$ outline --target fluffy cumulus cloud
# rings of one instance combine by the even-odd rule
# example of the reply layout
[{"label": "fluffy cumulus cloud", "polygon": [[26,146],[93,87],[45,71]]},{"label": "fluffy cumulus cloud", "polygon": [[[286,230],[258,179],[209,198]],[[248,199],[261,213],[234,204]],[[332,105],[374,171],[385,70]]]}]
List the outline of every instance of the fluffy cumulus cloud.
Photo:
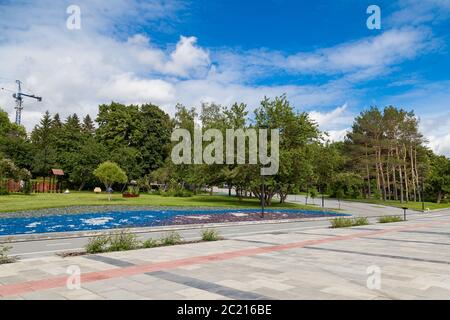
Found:
[{"label": "fluffy cumulus cloud", "polygon": [[[44,96],[41,103],[26,99],[23,121],[29,130],[36,124],[44,111],[58,112],[64,117],[73,112],[95,115],[99,104],[115,101],[126,103],[156,103],[172,114],[177,102],[190,106],[212,101],[225,105],[238,101],[247,103],[251,109],[256,107],[264,96],[271,97],[284,94],[300,109],[309,111],[311,115],[330,136],[331,140],[342,140],[350,126],[355,113],[351,111],[359,107],[365,92],[356,86],[359,81],[371,79],[376,75],[389,73],[401,62],[413,59],[436,47],[431,30],[419,25],[407,28],[399,24],[374,36],[311,51],[290,54],[258,48],[246,52],[231,48],[212,49],[204,47],[196,35],[180,34],[176,43],[156,44],[148,33],[144,34],[142,30],[168,30],[186,5],[183,1],[97,0],[76,0],[81,9],[81,30],[67,30],[66,25],[68,1],[42,1],[19,0],[0,2],[0,80],[0,106],[13,115],[14,102],[10,95],[15,89],[14,79],[24,80],[26,91]],[[260,80],[279,73],[293,75],[328,75],[327,80],[316,83],[274,85]],[[448,152],[450,143],[433,144],[436,149]],[[428,131],[429,137],[443,137],[444,131]],[[425,6],[424,15],[432,10]],[[399,10],[406,8],[404,3]]]}]

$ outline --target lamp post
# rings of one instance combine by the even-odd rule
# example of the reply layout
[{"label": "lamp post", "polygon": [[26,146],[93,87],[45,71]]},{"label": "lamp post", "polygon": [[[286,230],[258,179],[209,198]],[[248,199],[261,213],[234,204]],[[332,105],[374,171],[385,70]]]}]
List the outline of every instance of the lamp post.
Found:
[{"label": "lamp post", "polygon": [[261,191],[261,218],[264,218],[265,202],[265,186],[264,175],[262,175],[261,178],[262,182]]},{"label": "lamp post", "polygon": [[422,181],[421,194],[422,192],[421,196],[422,200],[421,198],[422,202],[422,211],[424,214],[425,210],[425,206],[424,191],[424,180],[422,177]]}]

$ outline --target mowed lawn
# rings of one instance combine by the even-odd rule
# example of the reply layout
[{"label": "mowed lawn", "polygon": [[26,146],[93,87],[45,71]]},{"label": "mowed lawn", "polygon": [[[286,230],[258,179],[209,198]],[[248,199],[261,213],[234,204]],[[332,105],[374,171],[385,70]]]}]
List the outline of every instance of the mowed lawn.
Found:
[{"label": "mowed lawn", "polygon": [[[114,194],[109,202],[106,194],[95,194],[91,192],[74,192],[70,194],[47,194],[49,193],[27,195],[15,194],[4,196],[0,196],[0,212],[11,212],[15,211],[76,206],[126,205],[133,206],[175,206],[198,207],[236,207],[245,208],[260,207],[259,202],[255,199],[244,199],[240,202],[238,198],[233,197],[214,195],[202,195],[184,198],[174,197],[166,197],[155,195],[141,194],[140,198],[122,198],[122,194]],[[271,208],[284,208],[307,209],[317,210],[317,207],[287,203],[280,205],[275,198]]]},{"label": "mowed lawn", "polygon": [[[415,202],[411,201],[402,203],[399,201],[394,200],[390,200],[382,201],[384,200],[366,199],[359,199],[357,200],[348,200],[351,201],[355,201],[368,203],[381,205],[388,206],[397,207],[401,208],[405,207],[409,209],[421,211],[422,209],[422,202]],[[450,208],[450,203],[440,203],[440,204],[432,202],[425,202],[425,209],[434,210],[441,209]]]}]

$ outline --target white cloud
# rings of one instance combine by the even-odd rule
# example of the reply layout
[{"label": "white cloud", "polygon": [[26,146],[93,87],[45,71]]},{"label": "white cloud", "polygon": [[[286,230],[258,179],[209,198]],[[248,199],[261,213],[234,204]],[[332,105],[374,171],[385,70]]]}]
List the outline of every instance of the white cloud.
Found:
[{"label": "white cloud", "polygon": [[347,103],[342,106],[327,112],[311,111],[309,116],[318,123],[321,129],[321,130],[327,132],[329,141],[343,141],[348,131],[350,131],[349,125],[351,125],[355,116],[353,113],[348,110],[348,106]]},{"label": "white cloud", "polygon": [[175,91],[173,86],[171,83],[158,79],[139,79],[130,74],[123,74],[112,78],[101,87],[98,91],[98,97],[106,101],[110,100],[126,104],[139,104],[145,101],[151,101],[156,104],[165,103],[168,101],[173,101],[175,98]]},{"label": "white cloud", "polygon": [[429,147],[436,153],[445,155],[450,156],[450,133],[446,133],[448,134],[444,134],[441,136],[429,136]]},{"label": "white cloud", "polygon": [[209,55],[207,51],[200,48],[195,45],[197,40],[195,37],[184,37],[182,36],[176,47],[176,50],[171,53],[170,58],[166,66],[167,72],[177,75],[185,77],[189,76],[191,70],[196,70],[207,67],[210,63]]},{"label": "white cloud", "polygon": [[417,25],[430,22],[434,23],[438,23],[448,18],[450,11],[450,1],[446,0],[423,0],[419,1],[415,0],[399,0],[396,4],[397,10],[386,19],[387,25],[392,25],[396,26],[401,25]]},{"label": "white cloud", "polygon": [[193,37],[187,37],[181,36],[175,48],[169,55],[160,49],[151,46],[150,40],[146,35],[138,34],[128,38],[126,45],[130,45],[130,54],[138,59],[136,60],[146,67],[147,71],[157,72],[163,75],[169,75],[187,78],[192,77],[204,76],[209,72],[210,62],[209,53],[204,49],[196,46],[197,38]]},{"label": "white cloud", "polygon": [[316,121],[320,126],[326,127],[330,127],[338,125],[348,124],[353,119],[353,115],[347,113],[347,109],[348,107],[346,103],[344,105],[333,110],[329,112],[325,112],[311,111],[309,116]]},{"label": "white cloud", "polygon": [[450,135],[449,131],[450,123],[450,112],[446,112],[438,113],[437,115],[433,114],[423,117],[420,124],[420,129],[424,134],[427,138],[428,142],[428,146],[436,153],[445,155],[450,156]]},{"label": "white cloud", "polygon": [[327,132],[328,134],[328,139],[333,142],[339,141],[343,141],[345,138],[347,134],[347,133],[351,131],[351,128],[344,128],[346,129],[338,130],[331,130]]},{"label": "white cloud", "polygon": [[400,63],[414,58],[437,48],[438,44],[434,41],[429,30],[425,28],[418,27],[414,28],[389,29],[378,35],[325,48],[318,49],[312,52],[303,52],[287,55],[277,51],[263,50],[251,50],[247,52],[223,52],[218,55],[223,64],[220,70],[235,70],[230,75],[246,75],[250,78],[281,71],[294,74],[313,75],[319,74],[330,75],[344,75],[349,80],[353,81],[372,78],[390,72],[393,67]]}]

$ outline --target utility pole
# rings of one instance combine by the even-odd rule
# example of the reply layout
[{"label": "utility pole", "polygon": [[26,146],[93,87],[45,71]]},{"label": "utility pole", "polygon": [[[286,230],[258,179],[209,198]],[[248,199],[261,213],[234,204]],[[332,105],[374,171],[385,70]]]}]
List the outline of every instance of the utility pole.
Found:
[{"label": "utility pole", "polygon": [[16,114],[15,123],[19,125],[21,124],[21,116],[23,108],[23,97],[27,97],[35,99],[40,102],[42,101],[42,97],[40,97],[33,95],[22,93],[22,83],[20,80],[16,80],[16,83],[18,87],[18,89],[17,93],[14,93],[13,96],[16,102],[16,108],[15,106]]}]

